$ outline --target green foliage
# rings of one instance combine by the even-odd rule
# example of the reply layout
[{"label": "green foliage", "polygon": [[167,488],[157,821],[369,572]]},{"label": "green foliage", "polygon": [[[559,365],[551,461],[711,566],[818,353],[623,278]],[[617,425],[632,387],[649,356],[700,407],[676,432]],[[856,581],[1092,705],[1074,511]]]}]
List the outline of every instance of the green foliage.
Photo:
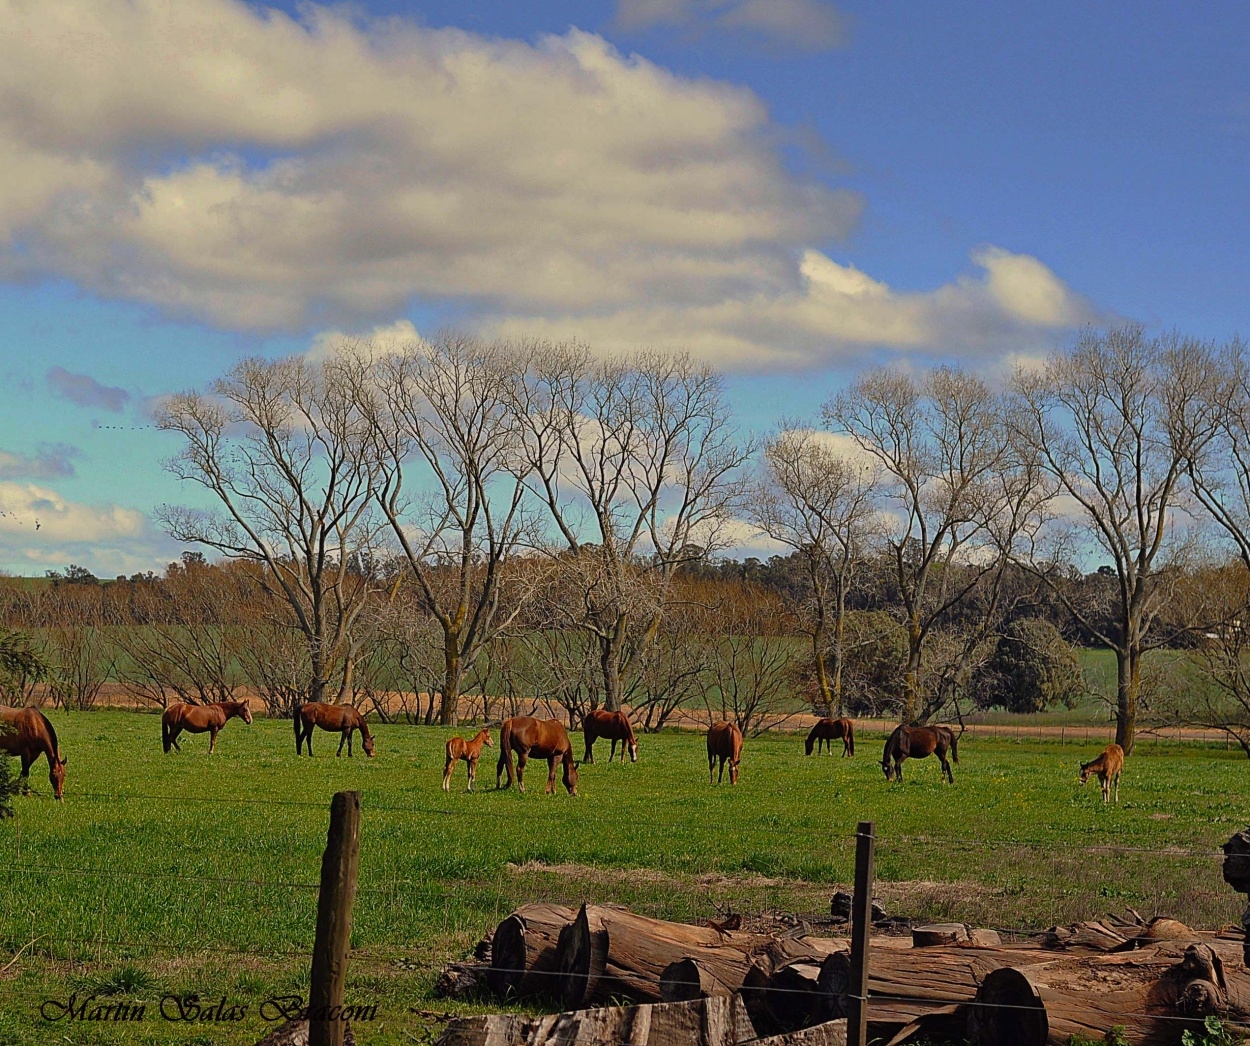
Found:
[{"label": "green foliage", "polygon": [[906,632],[898,621],[886,611],[853,611],[847,614],[845,624],[843,666],[843,696],[846,709],[853,714],[889,713],[902,704],[908,646]]},{"label": "green foliage", "polygon": [[1205,1018],[1203,1022],[1203,1032],[1199,1035],[1195,1035],[1193,1031],[1188,1029],[1183,1033],[1181,1041],[1183,1046],[1237,1046],[1244,1041],[1242,1036],[1238,1035],[1224,1025],[1218,1017],[1211,1015]]},{"label": "green foliage", "polygon": [[26,632],[0,630],[0,695],[9,698],[15,695],[20,696],[25,685],[48,678],[52,669],[33,644],[31,636]]},{"label": "green foliage", "polygon": [[978,708],[1002,707],[1011,712],[1024,713],[1039,712],[1056,705],[1073,708],[1084,689],[1080,666],[1073,651],[1053,625],[1042,619],[1023,619],[1011,623],[1000,638],[989,660],[973,681],[973,691]]},{"label": "green foliage", "polygon": [[0,751],[0,821],[15,816],[12,800],[17,794],[20,787],[19,780],[13,769],[14,765],[12,759]]}]

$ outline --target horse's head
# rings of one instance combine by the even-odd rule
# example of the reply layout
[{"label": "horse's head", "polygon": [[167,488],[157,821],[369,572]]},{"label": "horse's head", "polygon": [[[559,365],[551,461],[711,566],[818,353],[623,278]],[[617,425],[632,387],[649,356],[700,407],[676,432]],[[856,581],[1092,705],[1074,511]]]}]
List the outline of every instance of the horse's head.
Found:
[{"label": "horse's head", "polygon": [[628,742],[629,753],[631,762],[637,762],[638,756],[638,743],[635,739],[631,738]]},{"label": "horse's head", "polygon": [[246,701],[235,702],[235,712],[246,724],[251,725],[253,721],[252,715]]},{"label": "horse's head", "polygon": [[362,745],[365,752],[368,757],[374,757],[374,738],[370,735],[364,734],[362,729]]},{"label": "horse's head", "polygon": [[564,762],[563,778],[565,786],[570,795],[577,796],[578,773],[576,765],[574,761],[570,759]]},{"label": "horse's head", "polygon": [[54,792],[56,800],[63,800],[63,788],[66,775],[66,759],[61,757],[58,752],[56,757],[50,760],[49,780]]},{"label": "horse's head", "polygon": [[1086,784],[1093,772],[1090,764],[1081,764],[1079,771],[1079,783],[1082,785]]},{"label": "horse's head", "polygon": [[493,744],[490,738],[489,730],[487,728],[483,728],[478,734],[475,740],[479,740],[484,747],[493,747]]},{"label": "horse's head", "polygon": [[893,781],[894,776],[894,769],[891,763],[888,759],[884,759],[881,764],[887,782]]}]

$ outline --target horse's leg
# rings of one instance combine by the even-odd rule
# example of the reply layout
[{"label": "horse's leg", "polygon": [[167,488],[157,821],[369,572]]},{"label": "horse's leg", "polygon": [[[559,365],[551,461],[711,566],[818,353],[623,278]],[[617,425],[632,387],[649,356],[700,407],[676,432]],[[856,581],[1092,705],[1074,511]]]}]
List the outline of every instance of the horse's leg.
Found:
[{"label": "horse's leg", "polygon": [[178,742],[178,738],[181,732],[181,726],[172,726],[170,732],[170,743],[176,751],[181,752],[180,745]]},{"label": "horse's leg", "polygon": [[340,731],[340,743],[336,753],[336,757],[341,757],[344,744],[347,740],[349,735],[347,731]]},{"label": "horse's leg", "polygon": [[528,760],[528,747],[520,751],[517,756],[517,772],[518,789],[520,793],[524,794],[523,773]]},{"label": "horse's leg", "polygon": [[215,750],[215,743],[219,728],[213,725],[210,729],[210,755],[214,754]]},{"label": "horse's leg", "polygon": [[478,757],[471,757],[466,759],[468,778],[468,782],[467,791],[471,793],[473,790],[473,786],[475,779]]},{"label": "horse's leg", "polygon": [[716,759],[715,755],[709,755],[709,784],[714,783],[715,775],[715,765]]},{"label": "horse's leg", "polygon": [[610,747],[609,764],[611,764],[615,759],[617,739],[613,738],[610,741]]},{"label": "horse's leg", "polygon": [[454,768],[456,760],[449,755],[446,758],[442,786],[443,791],[449,791],[449,784]]},{"label": "horse's leg", "polygon": [[353,736],[355,731],[355,727],[349,727],[347,731],[347,746],[349,758],[353,757]]},{"label": "horse's leg", "polygon": [[497,779],[496,788],[498,791],[501,787],[500,783],[507,761],[507,750],[501,744],[501,750],[497,762]]},{"label": "horse's leg", "polygon": [[598,738],[591,730],[586,730],[585,735],[586,750],[583,764],[593,764],[593,745]]},{"label": "horse's leg", "polygon": [[[31,795],[29,780],[29,771],[35,757],[24,754],[21,754],[21,770],[19,778],[23,795]],[[5,758],[2,754],[0,758]]]},{"label": "horse's leg", "polygon": [[1114,775],[1114,800],[1117,805],[1118,803],[1118,787],[1120,776],[1119,772]]},{"label": "horse's leg", "polygon": [[719,765],[717,779],[717,784],[723,783],[723,777],[726,760],[726,757],[722,755],[723,756],[719,756]]},{"label": "horse's leg", "polygon": [[557,757],[554,753],[548,758],[549,768],[549,774],[546,788],[543,794],[554,794],[555,790],[556,770],[556,761]]}]

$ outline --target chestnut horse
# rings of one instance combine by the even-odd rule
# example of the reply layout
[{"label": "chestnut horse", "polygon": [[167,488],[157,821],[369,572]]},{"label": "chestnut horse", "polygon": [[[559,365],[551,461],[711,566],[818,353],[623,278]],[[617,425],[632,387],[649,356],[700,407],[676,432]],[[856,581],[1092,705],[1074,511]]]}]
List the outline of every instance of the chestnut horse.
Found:
[{"label": "chestnut horse", "polygon": [[449,786],[455,765],[460,759],[467,763],[468,791],[472,792],[478,763],[483,746],[492,747],[488,729],[483,727],[470,742],[458,736],[450,739],[446,742],[446,759],[442,787],[444,791],[449,791]]},{"label": "chestnut horse", "polygon": [[832,754],[832,740],[841,738],[844,743],[843,757],[854,755],[854,736],[852,720],[845,718],[822,718],[813,727],[806,740],[806,753],[809,757],[813,752],[814,743],[818,755],[821,750],[821,742],[825,743],[828,753]]},{"label": "chestnut horse", "polygon": [[723,779],[725,764],[729,763],[731,785],[736,785],[743,744],[743,734],[736,724],[722,721],[711,726],[707,735],[707,750],[709,762],[709,779],[712,783],[716,760],[719,759],[719,774],[714,780],[719,784]]},{"label": "chestnut horse", "polygon": [[902,764],[908,758],[923,758],[936,753],[941,765],[942,779],[953,784],[953,773],[947,757],[948,749],[954,762],[958,764],[957,737],[952,729],[946,726],[914,727],[901,725],[895,729],[886,742],[881,764],[887,781],[903,781]]},{"label": "chestnut horse", "polygon": [[41,711],[33,706],[20,709],[0,706],[0,754],[15,755],[21,758],[21,770],[20,779],[24,794],[29,794],[29,769],[40,755],[44,755],[49,765],[49,781],[57,800],[62,800],[67,760],[61,756],[57,736],[51,723]]},{"label": "chestnut horse", "polygon": [[582,764],[594,764],[592,747],[598,738],[610,739],[611,743],[609,762],[614,759],[618,740],[623,742],[621,760],[623,764],[627,748],[632,763],[637,761],[638,746],[631,723],[627,715],[622,711],[611,712],[603,710],[595,710],[587,714],[583,720],[582,727],[585,739],[586,751]]},{"label": "chestnut horse", "polygon": [[331,732],[338,731],[341,737],[336,755],[340,757],[346,742],[349,757],[352,757],[352,734],[358,729],[362,736],[362,746],[367,756],[372,757],[374,753],[374,742],[363,715],[351,705],[335,705],[317,702],[311,702],[296,707],[293,714],[295,738],[297,747],[297,757],[301,752],[301,747],[306,742],[308,755],[312,757],[311,744],[314,726]]},{"label": "chestnut horse", "polygon": [[[500,753],[497,764],[497,788],[511,786],[514,778],[512,752],[517,752],[516,778],[520,792],[524,793],[523,772],[531,755],[549,760],[549,772],[545,795],[555,792],[556,760],[560,758],[563,768],[563,782],[570,795],[576,796],[578,775],[571,743],[565,728],[558,720],[540,720],[529,717],[515,717],[504,720],[500,734]],[[506,767],[507,773],[507,785],[501,786],[500,781]]]},{"label": "chestnut horse", "polygon": [[1079,784],[1084,785],[1091,776],[1097,776],[1101,785],[1104,804],[1110,801],[1112,786],[1114,782],[1115,803],[1118,803],[1118,785],[1125,758],[1122,747],[1115,743],[1108,745],[1097,758],[1080,766]]},{"label": "chestnut horse", "polygon": [[172,748],[181,751],[177,738],[181,732],[196,733],[210,732],[210,755],[214,753],[217,735],[228,720],[236,716],[242,718],[245,723],[251,724],[253,720],[246,701],[225,701],[201,705],[195,705],[178,702],[166,708],[162,717],[162,739],[164,752],[168,754]]}]

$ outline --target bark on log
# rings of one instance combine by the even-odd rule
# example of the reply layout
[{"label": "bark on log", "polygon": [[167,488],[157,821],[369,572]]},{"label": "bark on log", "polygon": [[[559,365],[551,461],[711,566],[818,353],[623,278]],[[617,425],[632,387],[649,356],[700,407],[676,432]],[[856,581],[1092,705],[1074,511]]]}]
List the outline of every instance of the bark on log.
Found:
[{"label": "bark on log", "polygon": [[713,997],[729,996],[734,992],[716,977],[705,964],[694,958],[687,957],[670,964],[660,975],[660,994],[664,1002],[688,1001]]},{"label": "bark on log", "polygon": [[1109,955],[1067,956],[1027,967],[1004,967],[987,974],[969,1011],[968,1029],[970,1042],[983,1046],[1009,1041],[1024,1046],[1061,1046],[1075,1034],[1100,1040],[1115,1025],[1124,1027],[1126,1040],[1135,1046],[1176,1043],[1187,1024],[1175,1018],[1191,1018],[1196,1032],[1203,1017],[1214,1014],[1240,1021],[1250,1018],[1250,974],[1225,964],[1229,951],[1226,942],[1189,943],[1165,941],[1134,951]]},{"label": "bark on log", "polygon": [[490,963],[487,979],[491,991],[502,999],[540,994],[556,995],[555,971],[556,947],[560,931],[576,917],[574,909],[555,904],[535,903],[520,907],[499,924],[491,940]]},{"label": "bark on log", "polygon": [[[760,964],[766,977],[779,966],[796,959],[819,960],[847,943],[841,939],[781,938],[740,931],[720,931],[710,928],[647,918],[617,907],[584,905],[575,918],[559,935],[556,958],[560,1002],[572,1010],[614,997],[653,1003],[663,999],[661,984],[665,971],[673,964],[688,958],[696,961],[700,969],[732,992],[742,985],[752,964]],[[674,987],[691,982],[670,979],[664,982]]]},{"label": "bark on log", "polygon": [[[631,1046],[737,1046],[757,1040],[755,1031],[738,997],[722,997],[690,1002],[590,1009],[535,1018],[513,1014],[491,1015],[455,1021],[438,1041],[437,1046],[566,1046],[570,1043],[587,1046],[627,1043]],[[816,1040],[809,1046],[841,1046],[835,1039]]]}]

